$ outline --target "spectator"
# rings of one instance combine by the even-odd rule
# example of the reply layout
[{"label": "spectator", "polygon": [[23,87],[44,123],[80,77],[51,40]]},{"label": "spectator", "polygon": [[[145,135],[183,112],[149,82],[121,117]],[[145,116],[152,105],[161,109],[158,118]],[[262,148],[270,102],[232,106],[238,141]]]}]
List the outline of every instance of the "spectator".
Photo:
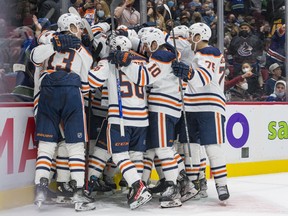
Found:
[{"label": "spectator", "polygon": [[228,101],[253,101],[253,99],[252,95],[249,94],[247,90],[248,90],[248,84],[246,79],[243,79],[245,80],[239,82],[226,93],[227,102]]},{"label": "spectator", "polygon": [[123,0],[123,2],[121,6],[118,6],[115,10],[114,14],[117,19],[119,25],[124,25],[128,27],[132,27],[137,25],[140,24],[140,14],[133,6],[135,0]]},{"label": "spectator", "polygon": [[156,26],[160,29],[162,30],[166,30],[164,18],[159,12],[157,9],[155,2],[151,0],[148,0],[147,3],[147,21],[150,22],[156,22]]},{"label": "spectator", "polygon": [[265,86],[265,94],[268,95],[272,94],[274,90],[275,84],[278,80],[283,80],[283,77],[281,75],[282,72],[281,67],[278,63],[273,63],[269,68],[269,72],[271,73],[271,77],[266,81]]},{"label": "spectator", "polygon": [[54,11],[51,17],[52,18],[49,18],[51,23],[57,23],[58,19],[60,16],[60,9],[59,0],[38,0],[37,3],[38,9],[38,13],[37,17],[40,18],[44,18],[50,11]]},{"label": "spectator", "polygon": [[251,65],[254,69],[254,74],[258,77],[259,73],[258,59],[260,59],[262,55],[263,51],[262,41],[255,35],[253,33],[251,30],[251,26],[247,23],[244,22],[240,24],[240,31],[238,35],[233,38],[232,39],[229,47],[228,54],[229,54],[228,58],[229,64],[234,65],[234,74],[238,76],[241,71],[241,66],[243,62],[246,62],[251,64]]},{"label": "spectator", "polygon": [[266,55],[266,67],[269,67],[272,63],[284,64],[285,60],[285,25],[283,25],[277,29],[271,39],[270,47],[269,48]]},{"label": "spectator", "polygon": [[268,101],[276,101],[280,102],[282,101],[286,101],[286,82],[282,80],[278,80],[275,85],[274,91],[273,94],[272,94],[265,100]]},{"label": "spectator", "polygon": [[[226,91],[233,87],[237,84],[241,82],[244,82],[245,79],[250,77],[254,74],[253,73],[250,69],[249,71],[247,71],[241,75],[237,76],[230,80],[225,80],[224,89],[224,91]],[[226,76],[227,78],[229,74],[226,74]]]}]

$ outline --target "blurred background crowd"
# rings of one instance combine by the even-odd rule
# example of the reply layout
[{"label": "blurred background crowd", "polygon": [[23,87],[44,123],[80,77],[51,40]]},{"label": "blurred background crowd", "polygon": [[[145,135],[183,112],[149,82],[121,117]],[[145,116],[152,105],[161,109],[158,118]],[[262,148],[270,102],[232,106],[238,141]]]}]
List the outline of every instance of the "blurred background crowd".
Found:
[{"label": "blurred background crowd", "polygon": [[[224,0],[224,52],[226,59],[226,77],[225,90],[228,101],[263,101],[268,100],[269,96],[274,93],[277,81],[283,80],[282,84],[286,90],[285,65],[285,0]],[[38,18],[48,18],[51,29],[58,27],[53,25],[64,11],[63,5],[74,6],[79,12],[92,25],[98,22],[102,22],[110,17],[109,6],[112,0],[8,0],[10,1],[0,0],[0,94],[17,93],[16,87],[25,83],[33,89],[33,65],[29,65],[27,61],[27,46],[34,37],[35,29],[32,18],[35,14]],[[145,16],[145,20],[150,23],[154,23],[159,28],[169,33],[172,27],[172,21],[162,5],[167,4],[170,8],[175,25],[184,25],[188,27],[194,23],[204,22],[211,27],[213,33],[211,43],[217,47],[217,20],[218,16],[217,9],[218,0],[145,0],[147,8],[146,13],[142,13],[141,0],[123,0],[123,4],[126,1],[125,7],[120,7],[114,12],[119,24],[134,28],[142,24],[140,17]],[[25,73],[26,78],[15,76],[15,63],[26,64]],[[286,101],[283,97],[277,101]]]}]

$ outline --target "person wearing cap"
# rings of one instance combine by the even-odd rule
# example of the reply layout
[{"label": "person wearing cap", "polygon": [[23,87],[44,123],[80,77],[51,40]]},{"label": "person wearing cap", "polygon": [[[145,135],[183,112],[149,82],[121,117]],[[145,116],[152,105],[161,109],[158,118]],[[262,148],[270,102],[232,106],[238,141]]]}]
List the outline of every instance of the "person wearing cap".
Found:
[{"label": "person wearing cap", "polygon": [[283,80],[278,80],[275,85],[274,90],[274,92],[265,100],[268,101],[274,101],[279,102],[286,101],[286,82]]},{"label": "person wearing cap", "polygon": [[274,90],[275,84],[278,80],[283,80],[283,77],[281,76],[282,72],[281,67],[278,63],[275,63],[271,65],[270,64],[269,71],[271,77],[265,82],[265,86],[264,91],[265,89],[265,94],[268,95],[272,94]]}]

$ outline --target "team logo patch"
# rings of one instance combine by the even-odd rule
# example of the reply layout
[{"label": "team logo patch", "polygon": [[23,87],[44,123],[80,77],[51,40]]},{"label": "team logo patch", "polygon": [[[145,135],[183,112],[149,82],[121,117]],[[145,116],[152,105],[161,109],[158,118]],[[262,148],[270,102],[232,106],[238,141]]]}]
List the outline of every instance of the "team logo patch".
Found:
[{"label": "team logo patch", "polygon": [[78,132],[80,133],[77,133],[77,137],[80,138],[84,137],[83,136],[82,132]]}]

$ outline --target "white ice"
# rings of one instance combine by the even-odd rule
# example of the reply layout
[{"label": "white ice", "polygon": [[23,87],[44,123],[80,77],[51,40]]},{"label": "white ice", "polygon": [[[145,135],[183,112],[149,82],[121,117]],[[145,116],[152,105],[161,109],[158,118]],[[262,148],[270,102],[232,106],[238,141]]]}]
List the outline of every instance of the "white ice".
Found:
[{"label": "white ice", "polygon": [[33,204],[27,206],[0,211],[0,216],[19,216],[17,215],[38,216],[93,216],[147,216],[152,215],[159,216],[183,216],[187,215],[196,216],[261,216],[273,216],[288,215],[288,173],[278,173],[280,174],[257,175],[258,176],[240,177],[228,178],[228,185],[230,192],[230,198],[226,206],[220,205],[217,195],[213,180],[208,180],[208,196],[210,197],[196,201],[189,200],[180,207],[167,209],[161,209],[159,206],[158,197],[153,198],[149,203],[133,211],[129,209],[126,203],[126,195],[119,192],[109,197],[105,196],[98,196],[97,201],[97,209],[92,211],[82,212],[75,212],[72,206],[61,206],[57,205],[43,206],[40,210]]}]

